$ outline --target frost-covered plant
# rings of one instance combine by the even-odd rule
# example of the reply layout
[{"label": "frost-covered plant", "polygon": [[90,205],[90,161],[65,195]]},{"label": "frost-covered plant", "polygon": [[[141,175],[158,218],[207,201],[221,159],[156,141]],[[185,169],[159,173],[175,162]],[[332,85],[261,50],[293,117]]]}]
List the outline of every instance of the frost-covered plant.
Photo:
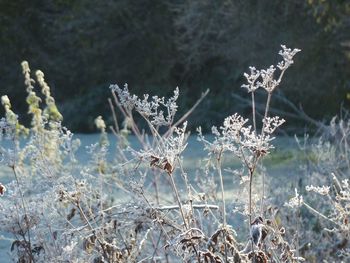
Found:
[{"label": "frost-covered plant", "polygon": [[[199,129],[199,137],[208,152],[204,173],[195,180],[189,176],[185,168],[183,155],[188,143],[187,118],[207,93],[203,94],[196,104],[182,117],[176,117],[179,92],[177,87],[170,98],[145,95],[141,98],[131,93],[126,85],[123,89],[116,85],[110,87],[113,98],[109,100],[114,122],[110,129],[116,137],[117,152],[113,159],[109,158],[110,138],[107,133],[107,126],[101,115],[94,121],[101,134],[100,141],[87,147],[90,159],[80,164],[74,156],[79,143],[73,139],[72,133],[61,125],[62,117],[41,71],[36,72],[37,82],[41,88],[41,96],[36,94],[28,63],[23,61],[22,66],[27,94],[28,111],[32,118],[31,127],[27,129],[20,125],[7,96],[1,98],[6,112],[5,118],[1,119],[1,141],[10,140],[13,147],[1,146],[2,163],[12,171],[15,180],[7,185],[0,184],[0,230],[13,235],[11,250],[14,260],[18,262],[165,262],[171,257],[184,262],[297,262],[302,260],[284,238],[285,230],[276,222],[276,214],[264,201],[266,194],[264,188],[260,196],[260,212],[257,208],[258,198],[254,197],[254,182],[260,161],[272,148],[273,135],[284,120],[278,117],[269,117],[269,107],[272,94],[280,83],[285,71],[293,62],[293,57],[299,50],[282,47],[283,62],[264,70],[251,69],[251,74],[245,74],[248,85],[243,85],[252,95],[253,120],[245,119],[237,114],[227,117],[221,127],[212,127],[214,141],[207,140]],[[226,199],[222,163],[224,156],[240,158],[242,167],[234,172],[248,179],[248,198],[240,200],[245,208],[240,212],[249,222],[248,239],[239,240],[238,226],[231,225]],[[257,125],[254,93],[259,87],[267,92],[266,110],[260,125]],[[128,141],[130,133],[136,136],[139,145],[131,145]],[[116,107],[125,119],[121,129],[117,118]],[[137,121],[141,118],[147,125],[147,129],[141,130]],[[20,144],[20,134],[28,134],[26,141]],[[220,187],[214,182],[218,176]],[[221,193],[221,198],[217,198],[217,193]],[[40,106],[43,100],[46,106]]]},{"label": "frost-covered plant", "polygon": [[[265,194],[265,189],[263,188],[260,201],[261,205],[260,212],[256,211],[253,212],[255,205],[252,199],[253,183],[253,179],[260,161],[269,151],[274,146],[270,143],[274,139],[273,134],[279,126],[285,121],[277,116],[273,117],[269,117],[269,111],[271,99],[273,93],[279,85],[285,72],[293,63],[293,57],[301,50],[297,49],[291,50],[282,44],[282,49],[279,53],[283,59],[276,67],[273,65],[266,69],[258,70],[254,67],[250,67],[250,74],[246,73],[244,75],[248,83],[241,86],[251,93],[253,119],[249,123],[249,119],[245,119],[237,114],[227,117],[220,128],[213,127],[212,132],[215,137],[214,141],[210,142],[206,140],[199,129],[199,140],[204,142],[205,148],[209,151],[209,155],[214,157],[216,161],[216,166],[220,179],[223,208],[222,206],[224,226],[226,223],[225,200],[224,187],[221,163],[224,153],[228,152],[240,160],[242,164],[242,171],[248,175],[240,177],[248,177],[249,186],[248,187],[248,208],[242,212],[250,218],[248,222],[250,229],[254,228],[255,222],[254,218],[261,218],[261,224],[264,220],[265,214],[264,202]],[[267,93],[267,98],[265,106],[265,112],[262,120],[262,127],[259,131],[257,127],[256,119],[255,98],[254,94],[258,88],[264,89]],[[258,245],[262,245],[261,238],[258,238],[259,242],[254,242],[255,239],[251,231],[249,242],[244,252],[252,252],[254,257],[259,257],[261,253],[265,256],[264,252],[254,252],[259,249]],[[291,252],[288,260],[299,260]],[[276,68],[280,69],[279,75],[276,77]],[[263,186],[265,183],[265,178],[263,178]]]},{"label": "frost-covered plant", "polygon": [[[44,80],[42,72],[37,72],[38,81],[43,88],[43,94],[46,99],[47,110],[42,111],[40,107],[41,100],[34,91],[34,81],[30,76],[30,71],[28,63],[24,61],[22,65],[28,95],[27,100],[29,111],[32,116],[31,128],[26,128],[18,123],[16,115],[12,112],[8,96],[2,96],[2,103],[6,112],[6,117],[1,122],[1,148],[2,164],[9,168],[15,180],[7,185],[7,192],[1,198],[1,231],[13,234],[11,250],[13,257],[19,262],[46,262],[53,258],[61,259],[62,249],[69,240],[62,237],[63,230],[66,223],[65,217],[56,212],[60,209],[54,201],[56,197],[55,188],[60,184],[73,183],[73,171],[67,163],[74,162],[75,143],[72,139],[72,134],[60,125],[61,116],[50,93],[50,89]],[[28,136],[24,145],[20,141],[19,134]],[[9,140],[12,146],[6,147],[2,144]]]},{"label": "frost-covered plant", "polygon": [[[348,241],[350,237],[350,227],[349,223],[350,215],[350,193],[349,189],[350,155],[350,122],[345,112],[344,118],[337,121],[337,117],[334,117],[322,136],[311,142],[307,140],[303,144],[298,140],[301,149],[303,150],[306,162],[302,167],[302,171],[307,177],[304,183],[305,189],[299,189],[304,192],[303,196],[298,194],[287,203],[290,207],[297,207],[299,210],[305,208],[309,212],[313,214],[313,218],[308,215],[304,218],[306,212],[300,214],[304,234],[300,234],[300,241],[315,249],[305,249],[304,256],[311,261],[318,261],[320,258],[345,262],[349,260],[350,245]],[[298,202],[294,201],[298,198]]]}]

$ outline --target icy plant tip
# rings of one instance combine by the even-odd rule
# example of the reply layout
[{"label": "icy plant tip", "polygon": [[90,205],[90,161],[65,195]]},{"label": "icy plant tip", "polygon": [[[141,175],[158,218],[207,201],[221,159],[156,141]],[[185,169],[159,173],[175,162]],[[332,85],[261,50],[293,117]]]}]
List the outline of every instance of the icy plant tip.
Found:
[{"label": "icy plant tip", "polygon": [[303,196],[299,195],[299,194],[296,188],[295,189],[295,195],[294,197],[290,199],[288,203],[284,203],[286,204],[284,205],[292,208],[299,207],[303,204]]},{"label": "icy plant tip", "polygon": [[[276,67],[272,65],[266,69],[258,70],[254,67],[249,67],[250,71],[250,74],[244,72],[244,76],[246,79],[248,84],[244,84],[240,87],[246,88],[249,93],[253,92],[259,88],[265,89],[268,93],[272,93],[277,87],[280,83],[285,72],[294,62],[293,57],[302,50],[296,48],[292,50],[292,49],[288,48],[284,45],[281,45],[282,49],[278,54],[282,56],[283,60],[278,63]],[[280,71],[279,78],[275,78],[275,74],[277,67]]]}]

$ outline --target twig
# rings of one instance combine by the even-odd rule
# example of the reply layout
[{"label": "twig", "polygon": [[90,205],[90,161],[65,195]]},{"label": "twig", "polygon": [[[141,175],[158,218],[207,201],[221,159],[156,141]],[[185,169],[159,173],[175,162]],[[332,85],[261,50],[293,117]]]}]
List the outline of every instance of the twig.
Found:
[{"label": "twig", "polygon": [[187,119],[188,117],[195,109],[208,94],[209,93],[209,89],[207,89],[201,96],[197,101],[191,108],[191,109],[186,112],[176,123],[172,125],[169,129],[164,135],[165,138],[169,136],[172,133],[173,129],[183,122],[183,121]]}]

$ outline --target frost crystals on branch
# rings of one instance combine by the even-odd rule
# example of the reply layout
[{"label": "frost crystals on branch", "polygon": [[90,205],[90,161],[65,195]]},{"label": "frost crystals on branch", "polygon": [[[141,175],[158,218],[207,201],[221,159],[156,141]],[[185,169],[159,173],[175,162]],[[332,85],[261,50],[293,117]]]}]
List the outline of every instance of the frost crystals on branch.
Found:
[{"label": "frost crystals on branch", "polygon": [[142,99],[135,95],[131,95],[126,84],[122,90],[118,85],[111,85],[110,88],[111,90],[116,92],[119,98],[121,105],[126,109],[130,111],[135,108],[135,110],[141,114],[145,118],[150,118],[152,124],[156,126],[168,126],[172,124],[175,115],[178,107],[176,103],[179,95],[179,91],[178,86],[174,91],[174,95],[167,100],[163,97],[153,96],[151,100],[149,100],[149,95],[145,93]]},{"label": "frost crystals on branch", "polygon": [[272,93],[280,83],[282,79],[284,73],[286,69],[287,69],[294,63],[293,58],[297,53],[301,51],[300,49],[293,49],[288,48],[284,45],[281,46],[283,50],[280,50],[278,54],[282,56],[283,60],[277,64],[277,68],[281,71],[279,76],[276,80],[274,76],[276,69],[276,67],[272,65],[266,69],[258,70],[254,67],[250,67],[250,74],[244,72],[244,75],[247,80],[248,84],[241,85],[242,87],[247,89],[249,92],[253,92],[259,88],[265,89],[268,93]]}]

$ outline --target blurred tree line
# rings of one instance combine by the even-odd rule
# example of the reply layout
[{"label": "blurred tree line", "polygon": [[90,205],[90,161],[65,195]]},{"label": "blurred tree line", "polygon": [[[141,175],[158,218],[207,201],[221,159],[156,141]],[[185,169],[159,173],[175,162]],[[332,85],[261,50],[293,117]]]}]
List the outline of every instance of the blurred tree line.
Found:
[{"label": "blurred tree line", "polygon": [[[65,119],[65,125],[75,131],[93,131],[93,119],[100,114],[106,119],[111,119],[107,99],[110,95],[108,87],[111,83],[121,85],[128,82],[131,92],[138,94],[148,93],[168,96],[177,85],[180,89],[180,112],[186,111],[208,87],[211,91],[204,101],[190,118],[193,126],[201,125],[205,128],[221,122],[224,117],[237,111],[249,115],[251,107],[243,100],[238,100],[237,96],[248,97],[240,87],[244,82],[243,73],[248,71],[248,66],[253,65],[261,69],[280,61],[277,53],[281,44],[302,49],[301,53],[297,55],[295,64],[287,73],[281,87],[282,96],[296,105],[300,105],[307,114],[316,119],[328,118],[339,112],[340,105],[349,106],[350,67],[349,62],[349,3],[341,0],[292,0],[288,1],[254,0],[121,0],[117,1],[67,0],[10,0],[0,0],[0,72],[1,94],[8,94],[16,111],[21,117],[27,110],[24,100],[26,96],[20,66],[21,60],[29,60],[32,69],[42,69]],[[289,128],[306,124],[295,116],[288,116],[288,106],[277,100],[274,106],[282,110],[289,123]]]}]

